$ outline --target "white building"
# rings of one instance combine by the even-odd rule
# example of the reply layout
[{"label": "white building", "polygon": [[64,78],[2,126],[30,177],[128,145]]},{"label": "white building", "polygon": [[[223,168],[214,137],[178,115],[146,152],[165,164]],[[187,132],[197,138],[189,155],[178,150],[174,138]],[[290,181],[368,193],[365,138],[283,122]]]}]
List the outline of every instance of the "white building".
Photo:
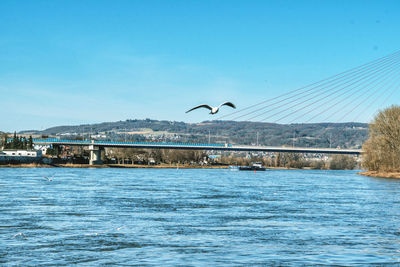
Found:
[{"label": "white building", "polygon": [[34,148],[36,150],[40,150],[42,151],[42,155],[46,155],[47,149],[52,147],[50,146],[52,145],[36,145],[35,143]]},{"label": "white building", "polygon": [[15,157],[30,157],[41,158],[42,156],[42,151],[40,150],[31,150],[33,151],[27,150],[3,150],[1,155],[0,156]]},{"label": "white building", "polygon": [[3,150],[5,151],[0,151],[0,162],[6,163],[15,162],[30,163],[35,162],[39,162],[42,158],[42,151],[40,150],[31,150],[33,151],[27,150]]}]

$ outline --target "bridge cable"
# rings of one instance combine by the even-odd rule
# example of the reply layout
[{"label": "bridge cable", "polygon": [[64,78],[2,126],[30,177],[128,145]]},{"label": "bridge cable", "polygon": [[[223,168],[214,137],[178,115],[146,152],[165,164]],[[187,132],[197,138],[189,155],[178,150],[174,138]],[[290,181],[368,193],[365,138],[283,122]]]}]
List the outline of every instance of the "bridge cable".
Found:
[{"label": "bridge cable", "polygon": [[386,93],[390,92],[390,89],[394,87],[394,88],[391,92],[384,100],[381,105],[379,105],[380,107],[384,106],[387,100],[392,97],[397,88],[395,87],[394,86],[395,82],[399,81],[400,79],[400,75],[397,80],[389,87],[388,87],[380,94],[370,101],[362,111],[356,115],[352,121],[355,121],[359,119],[359,117],[367,111],[369,107],[373,105],[373,103],[377,103],[379,98],[380,100]]},{"label": "bridge cable", "polygon": [[[381,96],[383,95],[390,89],[400,80],[400,76],[394,76],[392,77],[397,79],[392,79],[388,81],[383,85],[381,86],[366,97],[366,99],[370,98],[378,92],[387,85],[391,81],[392,81],[391,86],[387,87],[385,91],[376,97],[375,100],[376,100]],[[336,120],[336,124],[342,120],[346,117],[363,103],[365,102],[364,98],[356,105],[349,111],[343,116],[340,119]],[[335,134],[334,138],[338,137],[345,129],[340,130]],[[324,132],[317,136],[316,135],[316,139],[317,139],[324,135],[328,130],[327,128]],[[360,113],[359,113],[353,121],[365,111],[369,106],[368,106]],[[334,124],[334,122],[328,124],[328,126],[332,124]],[[397,89],[396,86],[392,93]],[[400,74],[398,71],[397,75]]]},{"label": "bridge cable", "polygon": [[[327,97],[331,96],[357,83],[360,81],[366,82],[362,79],[364,78],[358,78],[361,76],[355,77],[359,79],[349,85],[340,88],[335,91],[331,92]],[[306,107],[302,107],[302,108],[296,110],[280,118],[275,120],[274,123],[275,123],[295,113]],[[261,121],[264,121],[281,113],[282,111],[279,111],[267,117],[262,119]],[[308,107],[320,101],[320,100],[325,97],[322,97],[311,103],[305,106]],[[381,68],[371,73],[375,74],[380,72],[383,70],[385,70],[386,66],[383,68]],[[313,96],[304,101],[300,103],[303,104],[313,99],[314,99],[315,96]],[[318,97],[331,90],[326,90],[316,95]],[[295,106],[298,106],[296,105],[292,105],[283,110],[284,111],[288,111],[289,110]],[[369,80],[372,78],[370,76],[367,80],[367,82]],[[338,88],[340,86],[335,86],[334,89]],[[389,66],[393,65],[395,63],[391,63]],[[353,78],[349,81],[352,81],[356,78]]]},{"label": "bridge cable", "polygon": [[[272,106],[282,103],[285,101],[297,96],[301,95],[301,96],[292,101],[288,102],[291,103],[296,102],[307,96],[309,96],[319,92],[321,91],[311,92],[315,89],[319,89],[319,88],[322,84],[321,85],[313,87],[308,90],[286,98],[275,102],[267,106],[269,108]],[[234,118],[231,120],[236,120],[243,117],[264,109],[266,107],[262,107],[255,110]],[[247,119],[247,120],[251,120],[257,117],[275,110],[283,106],[284,106],[288,105],[286,104],[280,106],[273,109],[268,110],[260,114]],[[323,84],[324,85],[327,84],[334,82],[335,80],[343,80],[344,77],[340,77],[328,82]],[[329,88],[329,85],[324,87],[322,88],[324,89]],[[337,81],[334,84],[330,85],[331,86],[337,84]],[[371,69],[371,66],[367,68],[367,69]],[[392,57],[389,62],[393,60]],[[303,94],[307,92],[310,92],[307,94]],[[382,65],[381,63],[377,66]],[[358,71],[352,71],[354,72],[352,73],[356,72]]]},{"label": "bridge cable", "polygon": [[[338,121],[340,121],[347,117],[348,113],[349,115],[351,111],[352,112],[357,108],[363,103],[365,102],[361,101],[359,104],[355,105],[353,105],[353,108],[348,112],[343,115]],[[373,95],[381,89],[384,87],[382,85],[381,87],[374,91],[372,94]],[[385,82],[387,83],[391,80],[387,81]],[[352,101],[346,101],[349,102],[354,102]],[[381,83],[380,81],[379,85]],[[394,73],[397,74],[399,73]],[[395,77],[397,76],[392,76]],[[368,97],[367,98],[368,100]]]},{"label": "bridge cable", "polygon": [[[305,97],[310,95],[315,94],[321,95],[321,92],[317,91],[318,92],[310,93],[308,94],[289,102],[290,103],[298,102],[300,100]],[[288,97],[282,100],[275,102],[269,106],[271,106],[277,104],[278,104],[293,97],[292,95],[292,97]],[[269,110],[258,115],[259,116],[263,114],[267,113],[283,106],[287,105],[288,104],[284,104],[271,110]],[[255,112],[255,111],[248,113],[237,117],[232,120],[234,120],[245,116]],[[394,57],[395,58],[399,56],[398,55],[397,53],[396,55],[389,59],[386,59],[386,61],[392,62]],[[368,75],[373,71],[365,72],[364,70],[365,74],[360,75],[356,76],[359,77],[363,75]],[[219,125],[228,123],[230,121],[224,121],[219,124]],[[254,118],[258,116],[257,115],[247,119],[250,120]],[[342,77],[338,78],[334,80],[339,80],[344,78]],[[215,127],[215,125],[208,125],[211,127]],[[311,89],[313,89],[317,88],[318,90],[318,86],[315,87]],[[326,90],[322,93],[329,91],[330,90]],[[367,68],[368,70],[369,68],[370,70],[371,66]],[[381,64],[374,64],[377,65],[383,65]],[[387,65],[389,65],[385,63],[384,65],[386,68],[385,64]],[[353,71],[353,73],[356,72],[358,71]],[[350,80],[354,80],[354,77],[353,79]],[[338,87],[337,85],[335,88]],[[309,90],[306,91],[310,91],[310,88]],[[344,83],[343,83],[341,84],[346,84]],[[313,98],[308,99],[309,100]],[[261,109],[256,110],[257,111]],[[366,68],[365,66],[364,69]],[[346,82],[347,83],[350,81]]]},{"label": "bridge cable", "polygon": [[[341,98],[337,101],[312,117],[305,121],[304,123],[307,123],[331,109],[338,106],[341,103],[346,99],[348,100],[352,98],[349,97],[352,97],[361,91],[366,88],[368,88],[368,85],[373,84],[371,83],[369,84],[364,86],[355,91],[349,90],[344,92],[339,95],[335,96],[337,100],[338,98],[351,92],[351,94],[347,96],[345,96],[345,99]],[[312,109],[307,111],[307,113],[314,111],[324,106],[330,102],[330,99],[326,100],[328,101],[323,102],[317,106]],[[395,77],[396,72],[394,71],[397,69],[394,69],[389,72],[384,74],[383,76],[379,77],[380,79],[385,77],[386,76],[391,73],[390,77]],[[297,120],[303,116],[304,115],[300,115],[288,123],[291,123]],[[353,88],[353,89],[358,87],[363,84],[358,84],[358,85]],[[377,83],[379,84],[381,83],[385,80],[382,80]],[[328,120],[328,118],[325,120],[324,121]],[[377,80],[376,78],[374,82]]]},{"label": "bridge cable", "polygon": [[335,75],[329,77],[319,81],[300,88],[291,91],[261,102],[247,107],[237,111],[221,116],[214,120],[221,120],[221,119],[241,112],[252,108],[263,104],[280,98],[294,93],[310,87],[330,80],[334,78],[339,79],[336,77],[343,75],[349,75],[354,72],[359,71],[367,67],[367,66],[377,64],[396,56],[400,54],[400,50],[385,56],[377,59],[367,63],[361,65],[350,69]]},{"label": "bridge cable", "polygon": [[[282,95],[273,98],[251,106],[236,112],[220,117],[220,118],[229,116],[243,111],[275,99],[278,99],[302,90],[302,89],[307,88],[313,85],[320,84],[299,94],[292,96],[280,101],[273,103],[277,104],[297,96],[303,93],[303,97],[299,97],[301,99],[304,98],[304,92],[309,92],[313,90],[317,89],[322,86],[333,82],[339,80],[343,80],[345,77],[358,72],[360,73],[365,72],[361,75],[355,76],[358,77],[365,75],[370,75],[371,71],[365,71],[366,68],[367,70],[380,65],[384,65],[384,67],[379,69],[380,70],[386,68],[393,64],[386,64],[392,61],[398,56],[399,52],[395,52],[395,53],[362,65],[359,67],[353,68],[351,72],[347,71],[341,73],[320,81],[312,84],[308,86],[304,87],[298,89]],[[288,103],[293,103],[298,101],[299,99],[297,99]],[[315,92],[319,94],[317,96],[321,95],[321,92]],[[246,116],[250,114],[246,114],[238,117]],[[305,96],[308,96],[316,93],[312,93]],[[328,80],[333,78],[336,77],[334,80]],[[371,73],[376,73],[376,70]],[[304,103],[308,101],[307,100],[302,102]],[[352,81],[354,78],[352,76]],[[321,83],[325,81],[322,85]],[[333,95],[333,93],[330,94]],[[215,121],[217,120],[212,120]]]}]

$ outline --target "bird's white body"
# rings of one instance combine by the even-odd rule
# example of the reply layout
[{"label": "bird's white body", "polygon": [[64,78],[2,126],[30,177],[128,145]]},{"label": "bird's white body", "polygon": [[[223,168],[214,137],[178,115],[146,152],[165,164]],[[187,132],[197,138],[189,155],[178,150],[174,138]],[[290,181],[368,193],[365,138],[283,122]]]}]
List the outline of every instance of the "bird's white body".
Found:
[{"label": "bird's white body", "polygon": [[217,107],[212,107],[211,112],[210,110],[210,114],[216,114],[219,110],[219,106]]}]

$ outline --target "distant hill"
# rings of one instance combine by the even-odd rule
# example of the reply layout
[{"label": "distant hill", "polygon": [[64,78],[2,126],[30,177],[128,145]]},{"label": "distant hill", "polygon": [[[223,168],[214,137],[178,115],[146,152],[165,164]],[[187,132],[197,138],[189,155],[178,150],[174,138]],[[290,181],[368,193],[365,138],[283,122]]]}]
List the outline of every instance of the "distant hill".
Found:
[{"label": "distant hill", "polygon": [[142,120],[133,119],[124,121],[97,123],[99,124],[89,124],[74,126],[57,126],[41,131],[23,131],[19,133],[55,136],[63,136],[63,138],[76,138],[90,135],[95,138],[112,139],[120,139],[140,141],[155,141],[192,142],[207,143],[209,139],[211,143],[256,144],[258,135],[258,144],[272,146],[292,145],[306,147],[327,147],[360,148],[363,142],[367,139],[368,133],[368,124],[362,123],[319,123],[297,124],[284,124],[253,122],[219,121],[206,121],[199,123],[190,123],[171,121],[161,121],[148,119]]}]

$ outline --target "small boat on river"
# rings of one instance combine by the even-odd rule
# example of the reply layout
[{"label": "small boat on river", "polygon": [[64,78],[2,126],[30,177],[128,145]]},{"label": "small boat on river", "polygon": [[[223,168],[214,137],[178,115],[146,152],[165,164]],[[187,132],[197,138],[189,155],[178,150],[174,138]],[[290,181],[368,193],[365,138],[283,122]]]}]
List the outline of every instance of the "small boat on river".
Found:
[{"label": "small boat on river", "polygon": [[262,164],[261,162],[256,162],[254,163],[250,166],[240,166],[239,169],[241,171],[265,171],[266,169]]}]

